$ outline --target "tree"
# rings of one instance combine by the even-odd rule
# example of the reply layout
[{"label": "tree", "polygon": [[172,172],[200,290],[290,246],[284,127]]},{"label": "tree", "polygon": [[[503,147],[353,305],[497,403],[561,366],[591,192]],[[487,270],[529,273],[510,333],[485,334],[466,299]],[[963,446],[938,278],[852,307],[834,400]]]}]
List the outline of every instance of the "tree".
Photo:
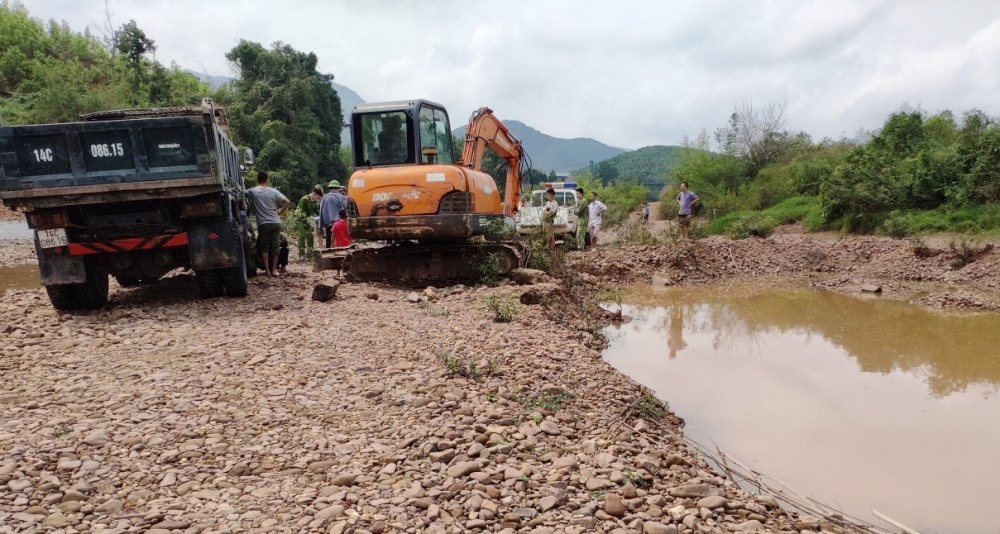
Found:
[{"label": "tree", "polygon": [[605,187],[614,182],[618,175],[618,171],[616,167],[606,160],[604,160],[596,165],[595,170],[596,177],[600,179],[602,186]]},{"label": "tree", "polygon": [[154,41],[148,38],[143,30],[139,28],[134,20],[129,20],[115,33],[115,46],[117,51],[123,54],[127,64],[137,76],[142,77],[141,60],[145,54],[155,52],[156,48]]},{"label": "tree", "polygon": [[343,181],[347,179],[347,170],[340,153],[343,118],[340,99],[332,85],[333,76],[316,71],[318,60],[316,54],[300,52],[280,42],[267,49],[258,43],[243,40],[226,55],[240,75],[234,82],[229,105],[233,130],[241,143],[251,148],[257,156],[256,166],[269,172],[274,179],[275,184],[292,198],[308,193],[314,183],[337,179]]},{"label": "tree", "polygon": [[716,140],[724,153],[740,159],[746,165],[747,177],[752,178],[766,165],[781,156],[789,136],[785,129],[787,121],[785,114],[785,100],[758,107],[749,102],[737,105],[732,113],[727,127],[719,128],[715,133]]}]

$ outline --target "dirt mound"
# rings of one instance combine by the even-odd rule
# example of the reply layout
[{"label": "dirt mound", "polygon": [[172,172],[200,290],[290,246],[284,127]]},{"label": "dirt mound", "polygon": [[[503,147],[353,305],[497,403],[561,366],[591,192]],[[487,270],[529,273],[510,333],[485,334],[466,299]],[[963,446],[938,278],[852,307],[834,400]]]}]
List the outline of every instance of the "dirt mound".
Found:
[{"label": "dirt mound", "polygon": [[[601,248],[573,256],[571,261],[576,269],[598,277],[604,282],[618,284],[649,283],[653,281],[663,285],[704,283],[724,278],[778,276],[802,277],[808,285],[843,291],[859,291],[862,285],[877,285],[893,297],[935,307],[987,310],[999,309],[1000,301],[993,293],[1000,285],[1000,254],[995,243],[968,243],[937,239],[925,241],[869,236],[842,236],[827,234],[791,234],[781,233],[765,239],[753,238],[736,241],[717,236],[695,241],[663,246],[630,246]],[[964,294],[961,298],[957,294],[959,288]]]},{"label": "dirt mound", "polygon": [[7,207],[0,201],[0,220],[20,220],[24,217],[22,213],[11,209]]}]

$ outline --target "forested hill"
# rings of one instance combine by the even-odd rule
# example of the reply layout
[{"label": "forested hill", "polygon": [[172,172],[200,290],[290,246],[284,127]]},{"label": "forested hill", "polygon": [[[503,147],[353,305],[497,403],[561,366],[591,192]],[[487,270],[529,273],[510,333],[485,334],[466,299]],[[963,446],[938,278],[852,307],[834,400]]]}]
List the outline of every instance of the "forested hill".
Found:
[{"label": "forested hill", "polygon": [[[609,146],[589,138],[562,139],[545,134],[517,120],[502,120],[514,136],[521,140],[534,169],[545,172],[569,172],[584,167],[588,167],[590,161],[597,162],[626,152],[621,149]],[[466,127],[462,125],[453,131],[453,135],[463,139]],[[457,126],[458,120],[452,117],[453,127]]]},{"label": "forested hill", "polygon": [[661,181],[679,160],[683,147],[655,145],[641,148],[637,150],[619,154],[598,164],[606,164],[613,167],[618,177],[634,177],[642,183],[649,181]]}]

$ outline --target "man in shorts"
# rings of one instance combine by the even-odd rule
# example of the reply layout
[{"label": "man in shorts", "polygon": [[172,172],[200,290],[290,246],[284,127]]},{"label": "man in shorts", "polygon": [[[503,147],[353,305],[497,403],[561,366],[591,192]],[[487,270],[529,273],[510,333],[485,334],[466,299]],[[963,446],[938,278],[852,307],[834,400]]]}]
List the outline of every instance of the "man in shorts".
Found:
[{"label": "man in shorts", "polygon": [[258,186],[251,188],[247,192],[252,201],[257,221],[258,242],[257,243],[258,249],[265,259],[265,270],[268,276],[275,276],[277,272],[280,248],[281,216],[290,206],[290,200],[277,190],[271,187],[267,173],[262,171],[258,173]]},{"label": "man in shorts", "polygon": [[692,214],[692,206],[699,201],[699,197],[688,189],[688,182],[685,181],[680,183],[680,191],[677,196],[677,201],[679,206],[678,217],[678,223],[682,239],[689,239],[689,230]]},{"label": "man in shorts", "polygon": [[603,215],[607,210],[607,206],[599,200],[597,192],[595,191],[591,193],[591,200],[589,204],[589,221],[588,230],[591,235],[591,245],[596,247],[598,243],[598,238],[601,228]]}]

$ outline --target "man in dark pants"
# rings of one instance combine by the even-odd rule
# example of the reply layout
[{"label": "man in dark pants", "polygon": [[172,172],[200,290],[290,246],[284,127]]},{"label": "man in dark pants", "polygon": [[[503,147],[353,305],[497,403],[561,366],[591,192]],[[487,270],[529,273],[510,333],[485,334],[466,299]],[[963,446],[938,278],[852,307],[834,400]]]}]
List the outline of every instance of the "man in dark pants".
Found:
[{"label": "man in dark pants", "polygon": [[247,190],[248,194],[252,201],[257,221],[258,247],[265,259],[265,272],[270,276],[277,274],[280,244],[281,224],[281,216],[288,208],[291,202],[282,193],[271,187],[267,173],[262,171],[258,175],[258,186]]}]

